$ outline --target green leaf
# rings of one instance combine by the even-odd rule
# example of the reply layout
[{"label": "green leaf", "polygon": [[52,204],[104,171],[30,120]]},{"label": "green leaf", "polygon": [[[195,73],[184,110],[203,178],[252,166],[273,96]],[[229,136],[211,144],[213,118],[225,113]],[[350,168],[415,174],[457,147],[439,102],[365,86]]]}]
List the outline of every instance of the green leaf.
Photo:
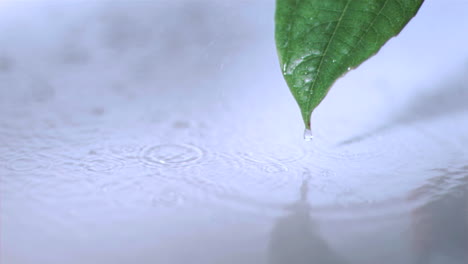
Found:
[{"label": "green leaf", "polygon": [[313,111],[324,98],[333,84],[338,78],[351,69],[356,67],[373,55],[392,37],[398,34],[409,21],[417,12],[424,0],[277,0],[275,18],[276,22],[275,31],[276,44],[283,75],[292,93],[299,105],[306,128],[310,130],[310,117]]}]

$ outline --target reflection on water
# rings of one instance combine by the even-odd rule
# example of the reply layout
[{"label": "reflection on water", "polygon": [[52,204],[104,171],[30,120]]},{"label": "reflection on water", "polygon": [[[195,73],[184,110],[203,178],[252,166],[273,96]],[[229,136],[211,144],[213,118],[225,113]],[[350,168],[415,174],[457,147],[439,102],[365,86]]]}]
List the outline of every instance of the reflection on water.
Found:
[{"label": "reflection on water", "polygon": [[294,264],[307,264],[312,263],[335,264],[345,263],[322,237],[318,225],[311,216],[311,207],[308,201],[309,186],[308,185],[308,179],[303,180],[300,190],[300,196],[298,200],[290,205],[286,206],[287,215],[276,220],[272,230],[269,246],[270,264],[283,264],[287,263]]},{"label": "reflection on water", "polygon": [[5,57],[0,55],[0,74],[8,72],[13,68],[13,62],[7,57]]},{"label": "reflection on water", "polygon": [[428,183],[413,191],[408,201],[419,200],[426,201],[413,210],[411,215],[412,219],[413,243],[415,263],[419,264],[426,263],[468,263],[468,166],[455,170],[441,169],[435,170],[442,175],[434,178]]},{"label": "reflection on water", "polygon": [[446,116],[468,111],[468,80],[468,66],[454,78],[452,77],[446,82],[428,90],[415,95],[407,104],[405,107],[395,113],[393,117],[384,125],[369,132],[346,140],[340,143],[340,145],[345,145],[359,142],[375,136],[400,126],[409,126],[415,123],[422,123]]}]

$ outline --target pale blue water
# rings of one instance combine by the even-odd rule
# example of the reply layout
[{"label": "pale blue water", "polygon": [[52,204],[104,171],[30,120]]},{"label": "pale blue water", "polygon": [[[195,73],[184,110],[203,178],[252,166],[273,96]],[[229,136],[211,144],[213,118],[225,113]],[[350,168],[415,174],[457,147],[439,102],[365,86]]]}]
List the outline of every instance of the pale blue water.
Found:
[{"label": "pale blue water", "polygon": [[49,263],[156,263],[167,264],[292,263],[468,263],[468,66],[467,3],[463,1],[440,2],[427,0],[418,15],[399,36],[388,43],[379,54],[338,81],[312,118],[313,140],[305,143],[300,113],[281,76],[273,40],[274,1],[195,1],[189,0],[167,1],[19,1],[5,0],[0,2],[0,262],[10,264]]}]

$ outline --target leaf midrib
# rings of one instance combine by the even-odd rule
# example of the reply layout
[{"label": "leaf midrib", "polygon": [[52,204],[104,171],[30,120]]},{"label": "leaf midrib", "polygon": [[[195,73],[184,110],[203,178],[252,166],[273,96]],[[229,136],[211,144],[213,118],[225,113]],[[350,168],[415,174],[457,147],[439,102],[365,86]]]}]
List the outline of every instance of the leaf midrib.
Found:
[{"label": "leaf midrib", "polygon": [[[319,62],[319,63],[316,74],[317,78],[314,79],[310,85],[308,89],[309,93],[314,89],[316,84],[319,77],[319,74],[325,58],[327,54],[330,45],[333,40],[340,25],[343,19],[343,17],[347,10],[352,0],[349,0],[343,10],[340,16],[333,32],[332,35],[327,43],[327,44],[324,49],[323,54]],[[307,103],[307,107],[309,110],[311,106],[312,96],[309,96]],[[311,121],[306,122],[309,124],[310,122]]]}]

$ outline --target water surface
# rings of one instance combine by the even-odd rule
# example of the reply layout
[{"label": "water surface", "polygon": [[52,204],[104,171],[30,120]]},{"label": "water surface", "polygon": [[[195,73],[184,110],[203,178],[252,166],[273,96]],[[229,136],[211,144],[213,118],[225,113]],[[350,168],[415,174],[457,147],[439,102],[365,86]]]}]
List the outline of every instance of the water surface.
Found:
[{"label": "water surface", "polygon": [[7,1],[0,4],[0,262],[16,264],[43,263],[209,263],[218,264],[241,263],[269,264],[290,263],[468,263],[468,239],[468,38],[463,33],[468,27],[466,1],[452,1],[450,5],[435,1],[426,2],[418,15],[399,36],[388,43],[379,54],[338,81],[312,118],[314,139],[308,143],[303,140],[300,113],[281,76],[273,40],[274,1],[70,1]]}]

